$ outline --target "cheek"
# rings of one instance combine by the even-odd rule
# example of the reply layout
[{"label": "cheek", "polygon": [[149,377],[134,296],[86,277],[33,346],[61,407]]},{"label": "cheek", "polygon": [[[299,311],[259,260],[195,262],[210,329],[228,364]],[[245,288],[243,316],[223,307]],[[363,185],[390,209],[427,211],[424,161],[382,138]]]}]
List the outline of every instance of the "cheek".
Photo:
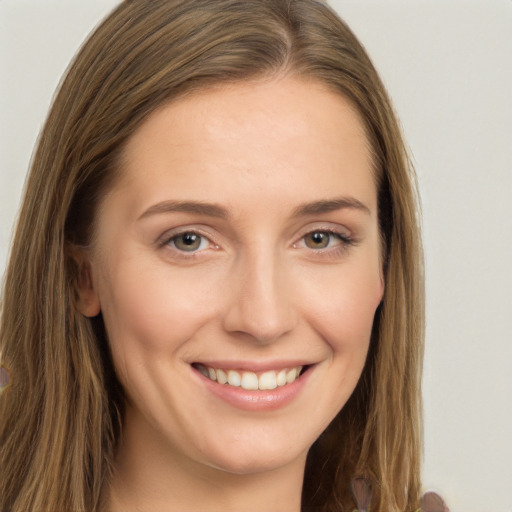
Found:
[{"label": "cheek", "polygon": [[141,265],[134,266],[126,265],[119,265],[115,272],[111,272],[104,279],[105,286],[101,294],[102,312],[113,352],[125,358],[137,354],[141,357],[150,357],[176,350],[191,337],[210,318],[215,315],[212,290],[213,283],[196,275],[192,276],[186,273],[174,272],[165,267],[163,272],[156,264],[145,267]]},{"label": "cheek", "polygon": [[325,274],[322,279],[317,281],[316,286],[310,286],[307,293],[309,306],[308,311],[309,321],[326,341],[334,352],[343,352],[347,354],[352,351],[366,354],[374,321],[375,312],[382,298],[383,288],[381,276],[378,265],[367,266],[358,264],[332,269]]},{"label": "cheek", "polygon": [[323,341],[325,361],[321,366],[324,370],[319,374],[326,377],[322,395],[315,397],[318,409],[328,411],[326,418],[330,422],[347,402],[361,376],[367,357],[376,310],[382,297],[382,283],[378,265],[367,265],[359,259],[356,263],[349,262],[345,265],[334,266],[321,273],[316,273],[316,279],[308,279],[301,296],[308,299],[303,301],[303,314],[309,324]]},{"label": "cheek", "polygon": [[148,417],[152,415],[151,410],[166,410],[175,408],[161,398],[168,395],[165,386],[170,370],[179,371],[181,365],[176,366],[188,342],[214,314],[207,281],[195,279],[165,270],[153,263],[146,267],[140,263],[135,266],[122,264],[105,276],[102,294],[102,310],[116,374],[131,402],[137,404],[140,410],[145,410]]},{"label": "cheek", "polygon": [[119,363],[118,368],[149,363],[151,359],[163,358],[168,359],[178,354],[179,349],[205,325],[218,315],[219,300],[219,290],[225,290],[227,280],[222,268],[204,268],[200,265],[186,269],[171,266],[167,262],[136,255],[128,258],[126,250],[123,258],[108,266],[104,265],[101,280],[100,298],[102,311],[114,360]]}]

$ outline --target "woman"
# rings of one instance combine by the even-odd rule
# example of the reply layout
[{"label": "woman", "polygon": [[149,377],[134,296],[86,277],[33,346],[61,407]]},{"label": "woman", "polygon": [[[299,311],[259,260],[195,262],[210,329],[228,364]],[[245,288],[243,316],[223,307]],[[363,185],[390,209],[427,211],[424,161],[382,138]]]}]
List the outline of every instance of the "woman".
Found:
[{"label": "woman", "polygon": [[124,1],[89,38],[68,72],[45,125],[34,160],[6,277],[1,328],[2,363],[10,372],[10,384],[0,398],[1,465],[0,509],[8,511],[161,510],[229,510],[330,511],[368,508],[370,487],[372,511],[414,511],[420,506],[420,379],[423,345],[423,276],[414,179],[391,105],[370,60],[350,31],[324,3],[312,0],[198,0],[154,2]]}]

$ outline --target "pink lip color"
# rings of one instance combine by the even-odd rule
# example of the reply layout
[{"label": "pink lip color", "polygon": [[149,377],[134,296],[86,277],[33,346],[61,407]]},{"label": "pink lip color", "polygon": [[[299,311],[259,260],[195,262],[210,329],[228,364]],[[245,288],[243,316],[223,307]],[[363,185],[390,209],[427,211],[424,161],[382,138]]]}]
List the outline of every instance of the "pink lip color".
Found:
[{"label": "pink lip color", "polygon": [[276,410],[290,403],[300,392],[305,385],[313,368],[311,368],[292,383],[272,390],[246,390],[240,387],[236,387],[225,384],[221,384],[206,377],[199,372],[194,370],[203,385],[213,394],[233,406],[246,411],[271,411]]}]

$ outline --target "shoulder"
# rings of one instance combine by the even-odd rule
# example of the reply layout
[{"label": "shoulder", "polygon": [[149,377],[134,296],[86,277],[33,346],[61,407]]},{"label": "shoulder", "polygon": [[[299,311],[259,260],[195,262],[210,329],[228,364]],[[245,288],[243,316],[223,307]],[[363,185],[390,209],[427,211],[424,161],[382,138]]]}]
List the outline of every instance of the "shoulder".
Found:
[{"label": "shoulder", "polygon": [[433,491],[428,491],[423,494],[421,501],[421,509],[417,512],[449,512],[449,509],[442,497],[437,493]]},{"label": "shoulder", "polygon": [[[351,482],[351,488],[353,497],[358,508],[352,512],[367,512],[370,510],[370,506],[372,495],[371,485],[367,479],[360,477],[356,477]],[[420,508],[414,512],[449,512],[449,509],[442,497],[436,492],[428,489],[421,497]]]}]

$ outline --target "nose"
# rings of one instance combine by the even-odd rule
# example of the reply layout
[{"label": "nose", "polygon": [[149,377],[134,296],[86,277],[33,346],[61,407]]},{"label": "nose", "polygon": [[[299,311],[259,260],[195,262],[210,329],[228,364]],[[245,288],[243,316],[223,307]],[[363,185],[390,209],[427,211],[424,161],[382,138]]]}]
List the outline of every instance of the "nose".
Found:
[{"label": "nose", "polygon": [[293,304],[291,293],[291,285],[286,265],[279,261],[279,257],[270,251],[266,253],[260,251],[256,254],[249,254],[239,258],[229,284],[228,303],[227,310],[224,316],[224,329],[232,334],[245,335],[259,344],[267,344],[273,342],[293,330],[297,322],[297,314]]}]

